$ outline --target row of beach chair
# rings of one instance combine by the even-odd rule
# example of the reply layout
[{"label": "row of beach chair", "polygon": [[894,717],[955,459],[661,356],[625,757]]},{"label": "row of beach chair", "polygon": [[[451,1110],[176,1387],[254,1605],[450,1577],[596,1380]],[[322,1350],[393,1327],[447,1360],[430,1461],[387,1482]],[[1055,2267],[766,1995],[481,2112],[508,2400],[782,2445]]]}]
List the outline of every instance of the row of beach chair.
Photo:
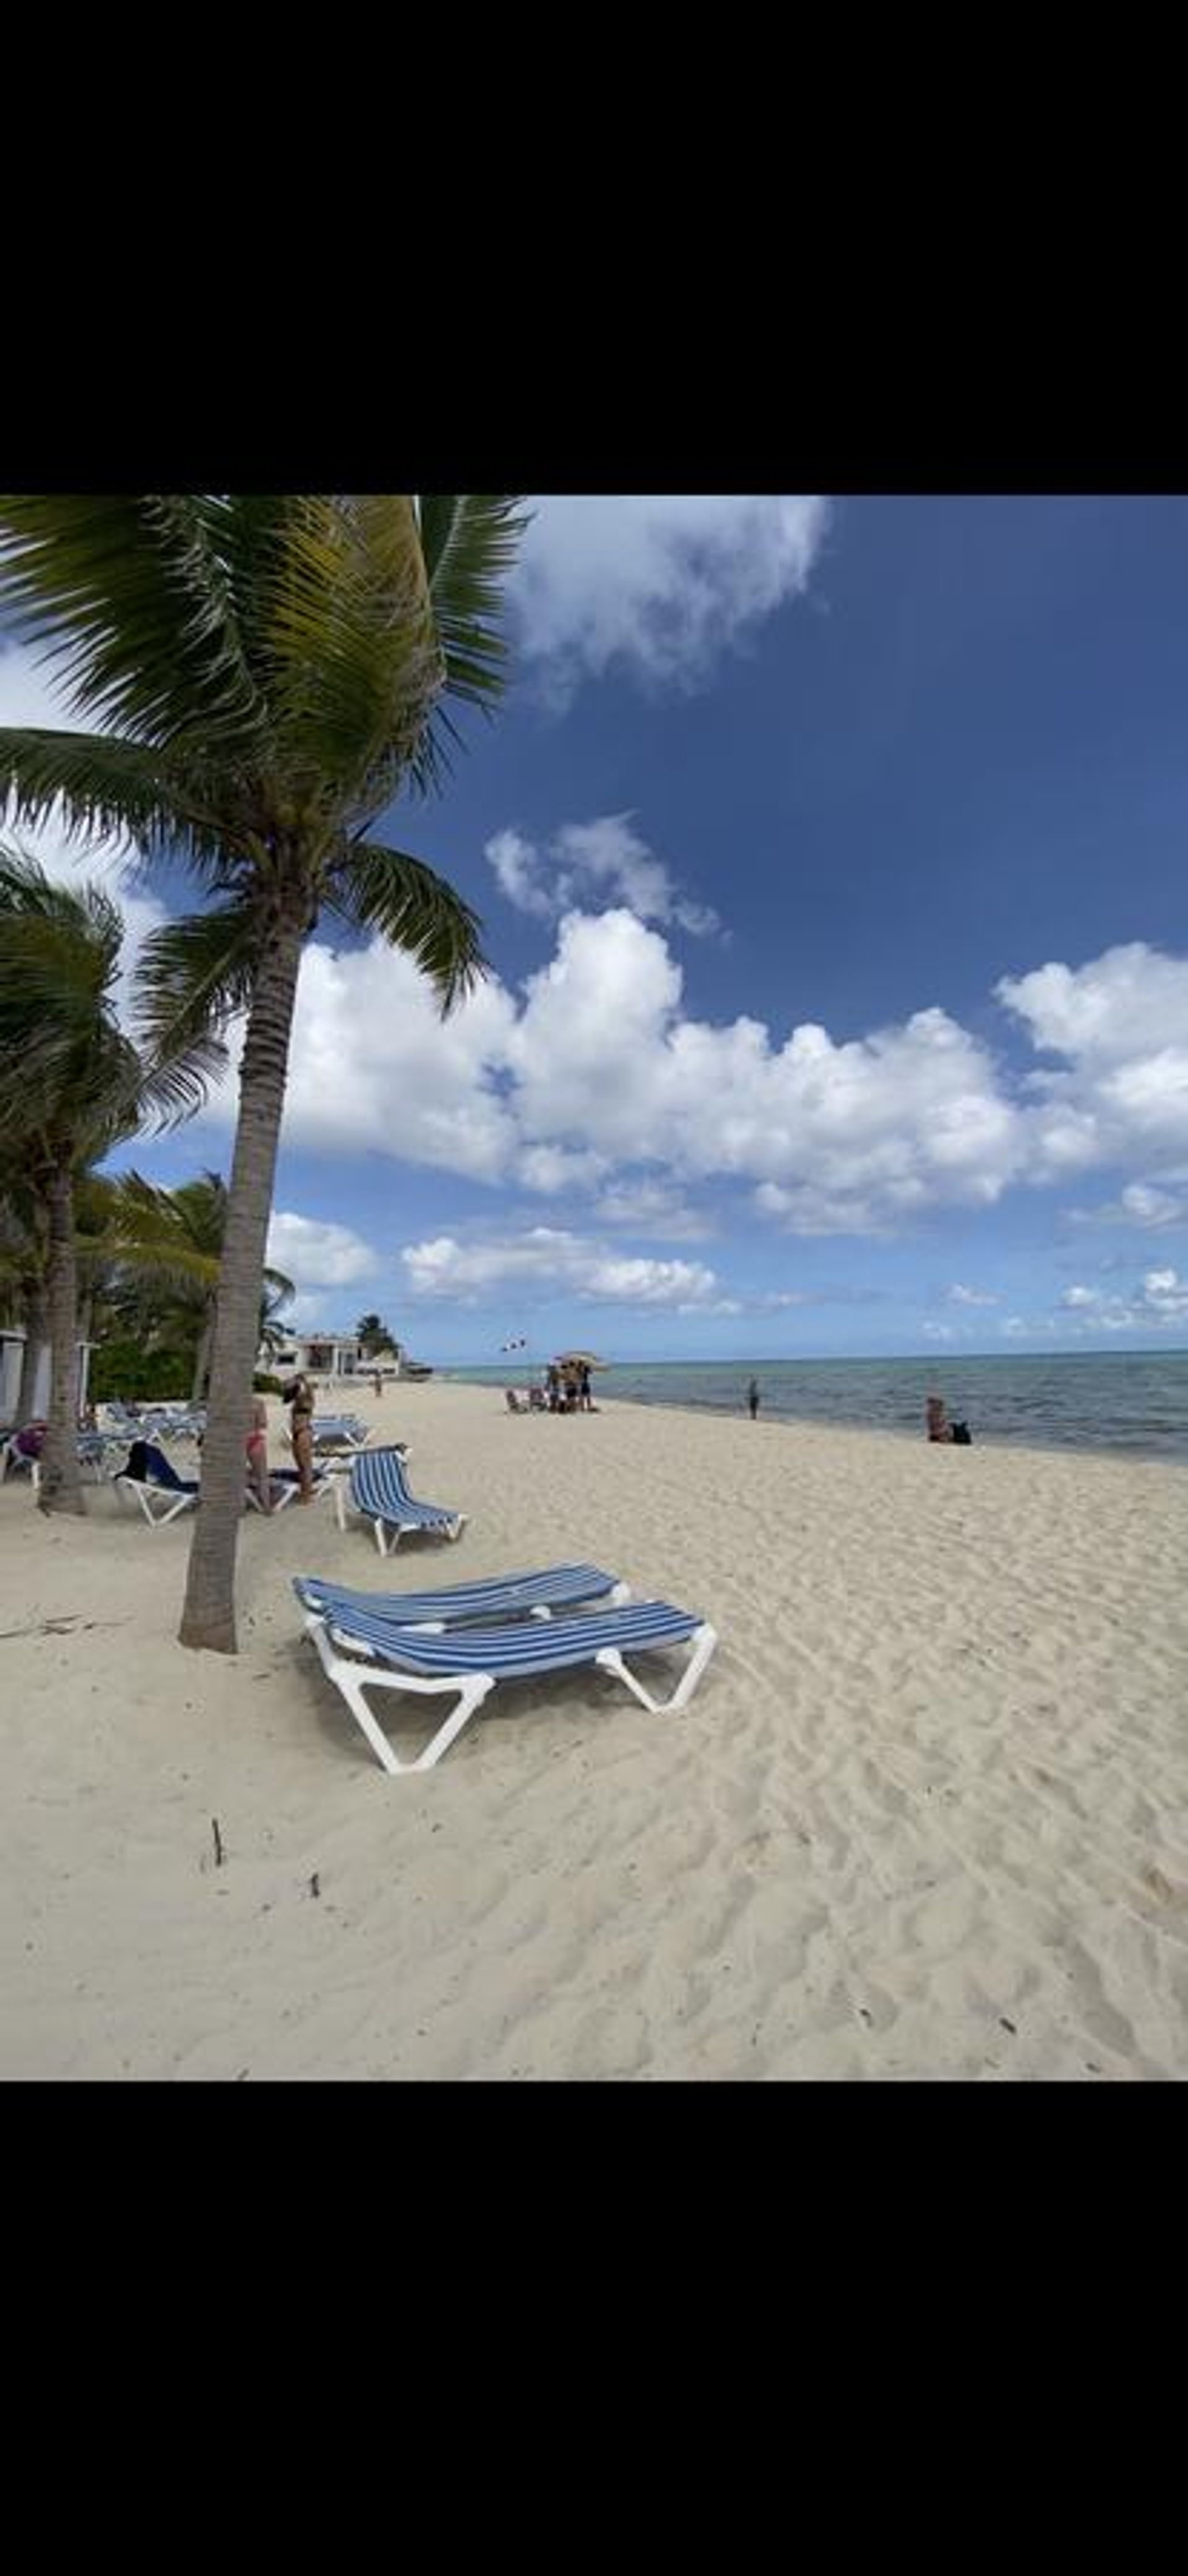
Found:
[{"label": "row of beach chair", "polygon": [[[390,1776],[424,1772],[434,1767],[497,1686],[591,1666],[618,1679],[651,1714],[675,1713],[689,1703],[717,1645],[711,1624],[664,1601],[634,1602],[623,1580],[591,1564],[564,1565],[422,1592],[374,1594],[306,1575],[292,1578],[319,1661],[384,1769]],[[410,1531],[458,1539],[468,1515],[416,1498],[409,1489],[404,1448],[362,1450],[350,1459],[349,1476],[314,1470],[317,1492],[334,1491],[339,1528],[346,1529],[348,1512],[369,1521],[382,1557]],[[145,1441],[137,1460],[138,1474],[120,1471],[113,1484],[137,1502],[148,1525],[162,1527],[199,1504],[199,1480],[180,1477],[160,1446]],[[419,1696],[448,1695],[453,1704],[415,1760],[398,1757],[367,1698],[377,1692]],[[677,1646],[688,1649],[684,1671],[667,1699],[653,1697],[627,1659]],[[300,1487],[295,1469],[270,1472],[275,1508],[284,1507]]]}]

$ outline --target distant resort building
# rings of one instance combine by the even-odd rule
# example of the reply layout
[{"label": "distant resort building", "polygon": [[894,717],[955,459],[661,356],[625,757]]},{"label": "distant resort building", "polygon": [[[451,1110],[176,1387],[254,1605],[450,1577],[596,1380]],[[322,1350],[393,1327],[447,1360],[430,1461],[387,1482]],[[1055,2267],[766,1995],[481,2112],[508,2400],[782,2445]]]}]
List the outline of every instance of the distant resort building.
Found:
[{"label": "distant resort building", "polygon": [[410,1359],[401,1343],[375,1357],[367,1357],[356,1334],[317,1332],[290,1335],[282,1351],[261,1350],[259,1367],[282,1376],[299,1373],[336,1383],[356,1377],[373,1377],[377,1371],[386,1378],[421,1377],[432,1373],[425,1364]]}]

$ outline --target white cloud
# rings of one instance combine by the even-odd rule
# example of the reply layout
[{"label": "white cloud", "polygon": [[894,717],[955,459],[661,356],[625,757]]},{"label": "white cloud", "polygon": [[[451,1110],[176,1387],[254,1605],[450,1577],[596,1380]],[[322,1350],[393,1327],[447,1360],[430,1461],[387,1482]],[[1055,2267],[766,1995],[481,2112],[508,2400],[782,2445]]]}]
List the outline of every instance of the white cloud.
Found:
[{"label": "white cloud", "polygon": [[924,1318],[921,1327],[922,1334],[927,1338],[940,1343],[949,1344],[957,1339],[957,1331],[955,1327],[947,1323],[931,1318]]},{"label": "white cloud", "polygon": [[649,684],[695,687],[705,681],[722,653],[744,642],[773,611],[803,591],[824,534],[828,508],[821,498],[790,496],[585,496],[542,498],[522,548],[511,588],[521,650],[538,671],[542,688],[552,704],[564,707],[583,678],[616,671]]},{"label": "white cloud", "polygon": [[536,1227],[521,1235],[465,1245],[447,1234],[404,1247],[401,1256],[411,1294],[476,1305],[495,1289],[516,1286],[540,1299],[569,1294],[587,1300],[634,1306],[674,1306],[681,1310],[715,1311],[716,1275],[703,1264],[610,1256],[601,1245],[562,1229]]},{"label": "white cloud", "polygon": [[600,1221],[615,1226],[629,1227],[638,1233],[664,1240],[705,1240],[716,1231],[709,1218],[682,1199],[678,1193],[664,1183],[645,1179],[632,1183],[624,1183],[606,1190],[595,1203],[594,1214]]},{"label": "white cloud", "polygon": [[[1166,1079],[1155,1119],[1151,1062],[1169,1074],[1157,1005],[1188,963],[1132,948],[1074,970],[1045,968],[1023,1009],[1024,979],[998,987],[1009,1009],[1036,1034],[1091,1048],[1055,1074],[1012,1076],[986,1045],[935,1003],[890,1026],[841,1042],[811,1021],[783,1033],[748,1015],[714,1023],[684,1013],[682,972],[662,932],[619,905],[599,914],[569,912],[558,926],[554,953],[515,995],[493,978],[445,1024],[414,965],[379,945],[336,955],[318,941],[307,952],[298,996],[284,1141],[320,1150],[367,1149],[499,1187],[518,1186],[545,1197],[588,1195],[597,1222],[690,1241],[702,1229],[687,1194],[713,1182],[738,1183],[759,1213],[795,1235],[894,1235],[940,1208],[991,1208],[1010,1185],[1050,1183],[1073,1157],[1130,1172],[1120,1203],[1136,1222],[1171,1223],[1188,1156],[1188,1090]],[[1113,988],[1111,959],[1127,958],[1127,1011],[1106,1035],[1103,1016],[1081,1012],[1077,995]],[[973,1309],[989,1294],[958,1281],[946,1302]],[[1144,1012],[1141,985],[1149,968],[1156,1006]]]},{"label": "white cloud", "polygon": [[379,1255],[363,1240],[346,1227],[333,1222],[314,1220],[289,1211],[273,1213],[269,1230],[266,1257],[269,1265],[290,1276],[303,1297],[315,1290],[347,1285],[371,1276],[379,1266]]},{"label": "white cloud", "polygon": [[1082,1329],[1116,1331],[1170,1328],[1181,1329],[1188,1323],[1188,1281],[1170,1265],[1148,1270],[1129,1296],[1097,1290],[1079,1282],[1067,1288],[1058,1301],[1058,1312],[1080,1318]]},{"label": "white cloud", "polygon": [[503,894],[517,909],[543,919],[557,919],[571,910],[623,904],[644,920],[677,927],[702,937],[721,928],[714,909],[682,895],[666,863],[656,857],[632,826],[630,813],[596,817],[585,824],[564,824],[542,848],[510,826],[495,834],[484,847]]},{"label": "white cloud", "polygon": [[946,1291],[950,1302],[967,1307],[980,1308],[991,1307],[999,1303],[998,1297],[993,1293],[983,1292],[959,1283],[955,1283]]},{"label": "white cloud", "polygon": [[[1127,1225],[1140,1230],[1158,1231],[1188,1225],[1188,1195],[1142,1181],[1136,1181],[1123,1188],[1117,1200],[1089,1209],[1072,1208],[1066,1212],[1075,1224]],[[1174,1182],[1182,1182],[1188,1175],[1177,1171],[1164,1176]]]},{"label": "white cloud", "polygon": [[998,1000],[1024,1024],[1036,1049],[1064,1056],[1065,1069],[1043,1069],[1028,1076],[1027,1132],[1029,1176],[1040,1180],[1141,1159],[1148,1166],[1171,1155],[1182,1158],[1188,1135],[1188,958],[1171,957],[1138,942],[1110,949],[1078,969],[1052,962],[1020,978],[1003,977],[994,988]]}]

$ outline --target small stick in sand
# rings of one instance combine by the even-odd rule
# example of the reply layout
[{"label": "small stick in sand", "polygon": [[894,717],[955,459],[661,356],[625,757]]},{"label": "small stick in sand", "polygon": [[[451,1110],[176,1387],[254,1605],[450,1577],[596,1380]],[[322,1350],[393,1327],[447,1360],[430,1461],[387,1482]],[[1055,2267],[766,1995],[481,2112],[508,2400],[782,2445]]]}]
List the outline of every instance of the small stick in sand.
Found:
[{"label": "small stick in sand", "polygon": [[217,1818],[212,1818],[212,1825],[216,1867],[222,1865],[225,1857],[224,1848],[221,1838],[219,1824]]}]

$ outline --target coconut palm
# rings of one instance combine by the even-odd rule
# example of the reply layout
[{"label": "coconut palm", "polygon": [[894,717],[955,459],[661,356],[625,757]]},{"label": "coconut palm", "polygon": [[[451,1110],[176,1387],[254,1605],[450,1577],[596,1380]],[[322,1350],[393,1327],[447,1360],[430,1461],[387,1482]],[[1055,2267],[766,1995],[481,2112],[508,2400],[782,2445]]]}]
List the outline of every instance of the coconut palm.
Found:
[{"label": "coconut palm", "polygon": [[16,1418],[18,1425],[29,1422],[34,1410],[36,1377],[47,1326],[46,1289],[48,1242],[45,1206],[26,1170],[23,1158],[9,1137],[6,1148],[0,1141],[0,1320],[23,1330],[24,1342]]},{"label": "coconut palm", "polygon": [[322,914],[412,954],[448,1010],[483,970],[476,915],[427,865],[373,837],[378,819],[404,786],[423,794],[441,780],[453,731],[446,700],[489,706],[502,683],[505,650],[495,621],[522,524],[514,496],[0,496],[0,585],[10,618],[54,657],[77,714],[107,731],[0,730],[0,791],[30,823],[58,808],[77,833],[114,833],[146,853],[182,855],[205,886],[211,908],[154,934],[145,953],[153,1000],[144,1024],[157,1051],[245,1014],[237,1125],[215,1334],[203,1478],[180,1635],[188,1644],[234,1651],[234,1559],[242,1499],[243,1442],[301,949]]},{"label": "coconut palm", "polygon": [[222,1052],[202,1039],[174,1049],[170,1058],[143,1059],[116,1019],[113,996],[119,972],[123,925],[117,906],[98,885],[68,886],[52,882],[36,862],[18,853],[0,852],[0,1139],[21,1153],[28,1188],[42,1213],[46,1243],[45,1292],[51,1350],[51,1388],[40,1492],[41,1509],[83,1511],[76,1444],[78,1291],[74,1201],[75,1175],[152,1115],[162,1120],[195,1108]]},{"label": "coconut palm", "polygon": [[359,1318],[355,1327],[362,1354],[366,1358],[374,1357],[383,1352],[393,1353],[397,1347],[389,1329],[378,1314],[371,1312]]},{"label": "coconut palm", "polygon": [[[163,1344],[194,1351],[192,1400],[198,1402],[206,1390],[217,1310],[217,1294],[228,1204],[227,1186],[219,1173],[210,1170],[170,1190],[158,1188],[134,1170],[122,1175],[113,1188],[105,1248],[120,1272],[114,1298],[128,1321],[138,1306]],[[294,1283],[280,1270],[265,1268],[266,1301],[272,1312],[295,1293]]]}]

